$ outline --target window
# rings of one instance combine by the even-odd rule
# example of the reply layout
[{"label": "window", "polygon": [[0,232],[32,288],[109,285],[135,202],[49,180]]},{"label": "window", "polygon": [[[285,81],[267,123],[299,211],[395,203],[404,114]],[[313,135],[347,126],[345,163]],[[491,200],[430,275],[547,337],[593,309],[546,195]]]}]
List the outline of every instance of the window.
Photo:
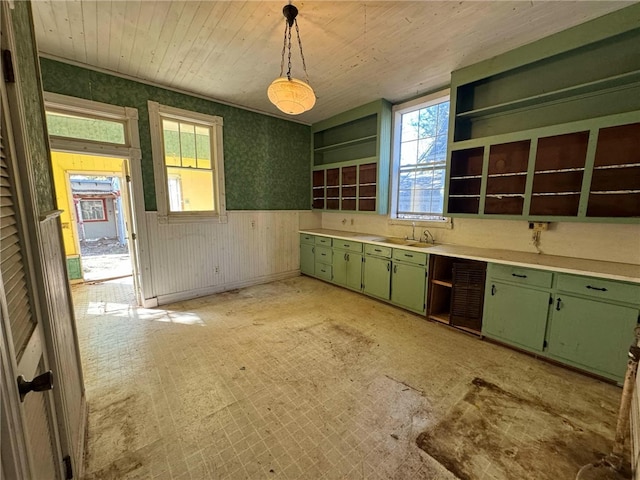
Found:
[{"label": "window", "polygon": [[52,111],[49,107],[46,113],[48,134],[54,136],[86,140],[104,143],[111,143],[121,145],[126,145],[125,130],[125,121],[119,121],[87,117]]},{"label": "window", "polygon": [[107,221],[105,203],[105,199],[89,200],[80,199],[80,207],[82,220],[86,222]]},{"label": "window", "polygon": [[413,220],[444,221],[443,212],[449,112],[449,97],[447,91],[425,97],[394,107],[393,182],[392,207],[392,217],[402,220]]},{"label": "window", "polygon": [[155,102],[149,102],[149,110],[152,127],[154,162],[158,203],[158,212],[162,220],[187,221],[191,219],[216,218],[223,220],[224,208],[223,181],[222,118],[187,111],[161,105]]}]

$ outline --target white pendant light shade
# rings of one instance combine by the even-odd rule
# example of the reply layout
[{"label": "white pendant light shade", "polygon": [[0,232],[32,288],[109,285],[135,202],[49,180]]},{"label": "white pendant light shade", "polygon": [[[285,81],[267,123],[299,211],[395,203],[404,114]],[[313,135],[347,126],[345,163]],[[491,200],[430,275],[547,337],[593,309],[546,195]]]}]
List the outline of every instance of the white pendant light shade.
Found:
[{"label": "white pendant light shade", "polygon": [[311,109],[315,105],[316,99],[313,89],[306,83],[295,78],[279,77],[272,82],[268,88],[268,98],[278,109],[287,114],[295,115],[300,114]]}]

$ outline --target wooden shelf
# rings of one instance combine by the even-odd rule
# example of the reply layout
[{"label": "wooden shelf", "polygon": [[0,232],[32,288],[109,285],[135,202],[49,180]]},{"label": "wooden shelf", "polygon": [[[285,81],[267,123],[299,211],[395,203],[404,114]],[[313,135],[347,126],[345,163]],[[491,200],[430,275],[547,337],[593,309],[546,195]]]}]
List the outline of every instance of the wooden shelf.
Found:
[{"label": "wooden shelf", "polygon": [[354,139],[334,144],[316,148],[315,147],[314,152],[324,152],[338,149],[361,144],[369,142],[373,140],[374,142],[377,138],[376,134],[368,136]]},{"label": "wooden shelf", "polygon": [[602,95],[603,90],[624,88],[630,86],[640,81],[640,69],[622,74],[560,89],[510,101],[458,113],[456,117],[469,119],[505,113],[522,108],[532,107],[533,106],[538,107],[542,104],[548,104],[564,102],[595,95]]},{"label": "wooden shelf", "polygon": [[436,279],[432,279],[431,281],[434,285],[435,284],[451,288],[452,286],[452,282],[450,281],[440,280]]},{"label": "wooden shelf", "polygon": [[433,314],[433,313],[429,315],[429,318],[435,321],[449,325],[450,323],[450,317],[448,312],[444,313],[438,314]]}]

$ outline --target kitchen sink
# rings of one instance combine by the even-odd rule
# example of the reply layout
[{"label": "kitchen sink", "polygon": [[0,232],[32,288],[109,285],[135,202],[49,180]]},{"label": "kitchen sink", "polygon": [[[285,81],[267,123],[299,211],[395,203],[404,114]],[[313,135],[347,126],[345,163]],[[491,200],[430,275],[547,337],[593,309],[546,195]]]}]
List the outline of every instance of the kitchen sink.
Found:
[{"label": "kitchen sink", "polygon": [[414,240],[408,240],[399,238],[395,238],[391,237],[393,238],[384,238],[380,240],[378,240],[382,243],[387,243],[396,245],[413,246],[418,242]]}]

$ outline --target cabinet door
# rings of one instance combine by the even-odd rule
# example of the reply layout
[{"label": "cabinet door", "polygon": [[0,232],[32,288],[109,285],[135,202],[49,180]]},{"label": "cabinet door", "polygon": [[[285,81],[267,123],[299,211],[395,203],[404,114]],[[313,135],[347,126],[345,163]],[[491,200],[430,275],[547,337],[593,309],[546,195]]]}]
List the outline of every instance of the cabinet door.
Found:
[{"label": "cabinet door", "polygon": [[338,284],[343,286],[347,284],[347,252],[339,250],[334,250],[333,255],[332,265],[333,269],[333,281]]},{"label": "cabinet door", "polygon": [[314,251],[314,245],[310,244],[302,243],[300,246],[300,267],[301,273],[309,275],[314,275],[315,256]]},{"label": "cabinet door", "polygon": [[491,283],[486,294],[482,333],[490,337],[496,337],[500,339],[531,350],[542,351],[544,346],[544,341],[550,294],[547,292],[530,289],[524,287],[497,283]]},{"label": "cabinet door", "polygon": [[390,297],[390,278],[391,274],[390,269],[391,265],[391,261],[386,259],[374,257],[366,257],[364,264],[364,293],[384,299],[388,300]]},{"label": "cabinet door", "polygon": [[411,310],[424,313],[425,309],[425,292],[426,281],[425,268],[422,266],[411,265],[399,263],[394,263],[391,284],[391,300],[393,303]]},{"label": "cabinet door", "polygon": [[638,309],[603,303],[596,301],[563,295],[559,295],[554,305],[548,340],[550,354],[583,366],[590,370],[621,380],[625,372],[628,348],[634,339],[634,328],[637,323]]},{"label": "cabinet door", "polygon": [[346,283],[347,287],[360,291],[362,290],[362,255],[359,254],[347,253],[347,262]]}]

